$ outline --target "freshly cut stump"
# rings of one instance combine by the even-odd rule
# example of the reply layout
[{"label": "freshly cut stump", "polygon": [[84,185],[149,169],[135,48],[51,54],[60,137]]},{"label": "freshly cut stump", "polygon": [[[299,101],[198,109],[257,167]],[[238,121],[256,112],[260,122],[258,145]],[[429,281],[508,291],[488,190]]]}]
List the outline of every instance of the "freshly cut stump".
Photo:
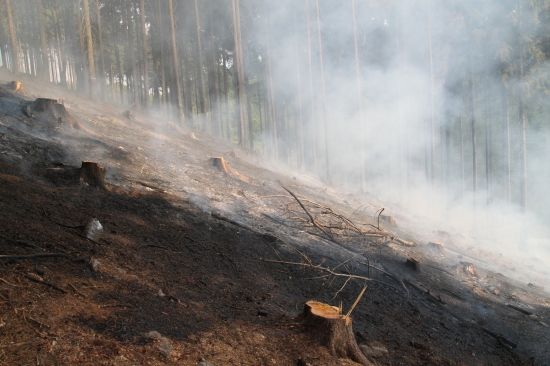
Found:
[{"label": "freshly cut stump", "polygon": [[100,188],[105,189],[105,169],[94,162],[82,162],[82,165],[80,169],[80,180],[81,184],[87,184],[91,186]]},{"label": "freshly cut stump", "polygon": [[342,315],[339,308],[323,303],[315,301],[308,301],[305,305],[303,314],[306,326],[309,328],[313,336],[324,346],[328,347],[331,353],[335,356],[343,358],[347,358],[366,366],[373,365],[362,352],[358,345],[354,335],[351,317]]},{"label": "freshly cut stump", "polygon": [[229,174],[229,168],[227,163],[223,157],[214,157],[209,159],[212,166],[216,168],[226,174]]},{"label": "freshly cut stump", "polygon": [[17,92],[21,91],[23,87],[23,85],[21,81],[17,80],[9,83],[9,86],[12,91]]}]

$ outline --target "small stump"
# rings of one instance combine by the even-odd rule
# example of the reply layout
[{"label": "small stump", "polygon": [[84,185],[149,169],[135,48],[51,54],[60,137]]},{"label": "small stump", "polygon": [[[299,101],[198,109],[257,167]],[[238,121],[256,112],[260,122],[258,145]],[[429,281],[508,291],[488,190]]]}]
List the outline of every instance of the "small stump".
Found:
[{"label": "small stump", "polygon": [[229,174],[229,168],[227,163],[223,157],[212,157],[214,158],[210,158],[210,164],[217,169],[222,172],[226,174]]},{"label": "small stump", "polygon": [[57,99],[41,98],[37,98],[37,99],[24,105],[23,112],[27,117],[33,118],[37,118],[47,123],[53,123],[59,125],[67,125],[72,128],[80,128],[80,126],[76,120],[70,115],[63,104],[59,103]]},{"label": "small stump", "polygon": [[105,168],[101,167],[95,162],[82,162],[82,165],[80,169],[80,183],[99,188],[104,189],[106,188],[105,183]]},{"label": "small stump", "polygon": [[305,304],[303,316],[306,324],[315,338],[324,346],[328,347],[331,353],[335,356],[350,359],[363,365],[373,365],[362,352],[357,343],[353,330],[351,317],[342,315],[339,308],[323,303],[315,301],[309,301]]},{"label": "small stump", "polygon": [[438,242],[429,242],[427,247],[434,251],[441,252],[445,251],[444,250],[444,247],[442,243]]},{"label": "small stump", "polygon": [[405,263],[406,266],[412,270],[417,271],[419,270],[420,265],[419,261],[415,258],[411,257],[408,257]]},{"label": "small stump", "polygon": [[134,121],[135,119],[135,117],[131,110],[127,110],[123,112],[123,116],[128,120],[130,121]]},{"label": "small stump", "polygon": [[23,89],[23,85],[21,81],[17,80],[9,83],[9,87],[12,91],[17,92],[21,91]]}]

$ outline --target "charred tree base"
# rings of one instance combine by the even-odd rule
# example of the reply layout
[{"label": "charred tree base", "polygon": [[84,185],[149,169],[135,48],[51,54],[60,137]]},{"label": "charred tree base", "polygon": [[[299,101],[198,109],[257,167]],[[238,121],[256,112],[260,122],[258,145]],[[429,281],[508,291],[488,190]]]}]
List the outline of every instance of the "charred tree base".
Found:
[{"label": "charred tree base", "polygon": [[105,181],[105,168],[101,167],[96,163],[92,162],[82,162],[82,165],[80,169],[80,184],[86,184],[90,186],[99,188],[104,189],[106,188]]},{"label": "charred tree base", "polygon": [[305,304],[303,316],[304,321],[313,336],[324,346],[328,347],[331,353],[335,356],[343,358],[347,358],[366,366],[373,365],[362,352],[357,343],[353,330],[351,317],[342,315],[339,308],[323,303],[315,301],[309,301]]},{"label": "charred tree base", "polygon": [[63,104],[54,99],[42,98],[37,98],[36,100],[25,104],[22,110],[27,117],[33,118],[37,118],[47,124],[52,123],[58,126],[61,125],[66,125],[72,128],[80,129],[80,125],[78,123],[68,112]]},{"label": "charred tree base", "polygon": [[228,165],[223,157],[212,157],[214,158],[210,158],[210,162],[211,166],[212,166],[218,170],[226,174],[230,174]]}]

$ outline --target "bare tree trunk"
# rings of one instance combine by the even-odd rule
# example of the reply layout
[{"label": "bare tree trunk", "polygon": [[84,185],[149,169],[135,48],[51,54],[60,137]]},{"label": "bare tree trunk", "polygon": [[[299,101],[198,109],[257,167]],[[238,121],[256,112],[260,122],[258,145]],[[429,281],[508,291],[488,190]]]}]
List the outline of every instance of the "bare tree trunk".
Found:
[{"label": "bare tree trunk", "polygon": [[428,51],[429,55],[430,75],[430,181],[433,185],[435,177],[435,138],[436,134],[435,129],[435,93],[434,70],[432,29],[432,15],[431,2],[428,17]]},{"label": "bare tree trunk", "polygon": [[279,150],[278,146],[279,140],[279,134],[277,108],[275,101],[274,88],[272,70],[272,60],[273,56],[271,46],[271,22],[268,14],[268,33],[266,37],[266,71],[268,102],[269,119],[270,125],[269,129],[270,141],[270,149],[272,157],[276,159],[279,158]]},{"label": "bare tree trunk", "polygon": [[463,194],[465,190],[465,169],[464,148],[464,129],[463,125],[464,123],[464,119],[462,115],[459,117],[459,121],[460,127],[459,125],[460,135],[460,164],[461,172],[460,170],[461,176],[461,193]]},{"label": "bare tree trunk", "polygon": [[[528,84],[524,81],[525,71],[524,48],[522,40],[520,38],[520,60],[519,58],[520,66],[519,74],[520,78],[520,87],[518,99],[518,107],[521,136],[521,156],[520,160],[521,164],[520,189],[520,205],[523,211],[525,210],[527,205],[527,133],[528,122],[527,115],[525,110],[524,97],[528,92]],[[519,35],[522,36],[523,30],[523,25],[522,21],[523,13],[522,1],[518,1],[519,17]]]},{"label": "bare tree trunk", "polygon": [[[352,16],[353,34],[354,52],[355,70],[357,102],[358,114],[358,118],[360,126],[360,133],[364,142],[366,141],[366,128],[364,125],[364,115],[362,103],[362,76],[360,62],[358,38],[357,21],[357,0],[352,0]],[[366,147],[361,143],[360,150],[360,182],[362,189],[366,189]]]},{"label": "bare tree trunk", "polygon": [[233,25],[237,74],[238,101],[239,105],[240,125],[240,134],[239,139],[240,145],[247,148],[251,148],[251,143],[249,133],[249,119],[247,105],[248,105],[244,69],[244,63],[241,32],[240,17],[240,0],[232,0],[233,16]]},{"label": "bare tree trunk", "polygon": [[83,0],[82,5],[83,11],[84,23],[86,38],[86,44],[88,60],[89,84],[89,89],[90,95],[95,95],[96,73],[94,51],[92,32],[91,25],[89,7],[89,0]]},{"label": "bare tree trunk", "polygon": [[49,81],[49,68],[48,45],[48,40],[46,32],[44,12],[45,11],[43,3],[43,0],[38,0],[38,20],[40,27],[40,38],[41,50],[40,54],[41,60],[39,69],[40,71],[40,78],[45,81]]},{"label": "bare tree trunk", "polygon": [[325,178],[328,183],[331,179],[330,172],[330,163],[329,158],[330,154],[329,150],[328,135],[327,121],[326,110],[326,84],[324,63],[323,46],[321,30],[320,7],[319,0],[315,0],[316,2],[316,10],[317,32],[317,36],[319,56],[320,69],[321,87],[321,108],[322,132],[324,144],[324,148]]},{"label": "bare tree trunk", "polygon": [[105,83],[105,76],[106,71],[105,64],[105,58],[103,46],[103,35],[102,22],[100,8],[99,4],[99,0],[95,0],[95,7],[97,20],[98,34],[98,47],[99,51],[100,71],[99,76],[100,74],[100,88],[104,89],[103,88]]},{"label": "bare tree trunk", "polygon": [[476,144],[476,128],[474,96],[474,84],[472,75],[470,75],[469,85],[470,87],[469,95],[470,101],[470,109],[471,129],[472,163],[472,185],[474,196],[474,198],[477,190],[477,167]]},{"label": "bare tree trunk", "polygon": [[160,85],[162,92],[162,96],[159,91],[159,105],[164,105],[165,108],[167,108],[167,86],[166,79],[165,56],[164,29],[163,24],[163,14],[161,0],[157,0],[157,23],[159,28],[158,31],[158,38],[160,45],[160,49],[159,64],[158,71],[160,75]]},{"label": "bare tree trunk", "polygon": [[140,0],[140,18],[142,38],[143,66],[144,89],[142,102],[144,106],[148,106],[149,102],[149,91],[150,87],[149,78],[149,45],[147,39],[147,34],[145,12],[145,0]]},{"label": "bare tree trunk", "polygon": [[[206,113],[207,105],[207,99],[205,91],[206,87],[205,79],[203,69],[203,51],[202,47],[201,26],[199,3],[199,0],[194,0],[195,20],[196,30],[198,58],[198,63],[197,67],[198,71],[198,91],[199,97],[200,111],[203,115]],[[208,115],[208,120],[211,125],[211,117],[212,116]],[[211,126],[208,127],[211,128]]]},{"label": "bare tree trunk", "polygon": [[527,116],[525,111],[525,107],[522,95],[519,98],[519,115],[521,135],[521,156],[520,160],[521,164],[520,189],[520,205],[523,210],[525,210],[527,205],[527,124],[528,126]]},{"label": "bare tree trunk", "polygon": [[6,10],[8,22],[8,29],[10,41],[10,45],[12,53],[13,71],[17,73],[21,71],[20,66],[20,50],[15,26],[14,19],[12,4],[12,0],[6,0]]},{"label": "bare tree trunk", "polygon": [[181,83],[180,69],[179,58],[177,47],[176,36],[177,38],[176,31],[174,15],[173,0],[168,0],[171,34],[171,39],[172,57],[176,91],[177,98],[178,116],[181,123],[185,123],[184,104]]},{"label": "bare tree trunk", "polygon": [[[312,35],[312,28],[311,13],[310,0],[305,0],[304,12],[306,20],[307,46],[308,69],[309,103],[310,107],[308,119],[308,122],[312,122],[314,118],[315,114],[314,86],[313,65]],[[314,138],[313,143],[315,147],[311,149],[312,157],[312,162],[313,166],[317,166],[319,162],[318,157],[316,145],[317,143]]]},{"label": "bare tree trunk", "polygon": [[506,141],[506,164],[507,178],[506,187],[507,197],[508,201],[511,201],[512,197],[511,189],[512,185],[511,162],[511,139],[510,116],[510,111],[508,91],[503,84],[501,88],[502,92],[503,110],[505,114]]}]

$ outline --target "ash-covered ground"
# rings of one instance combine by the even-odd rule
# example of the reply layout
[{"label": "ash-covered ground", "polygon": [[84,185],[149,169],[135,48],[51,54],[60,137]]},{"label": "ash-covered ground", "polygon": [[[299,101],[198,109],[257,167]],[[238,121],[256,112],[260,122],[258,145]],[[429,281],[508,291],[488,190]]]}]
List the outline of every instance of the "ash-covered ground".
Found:
[{"label": "ash-covered ground", "polygon": [[[413,228],[415,219],[387,207],[379,218],[376,211],[385,206],[373,197],[342,192],[311,177],[286,174],[282,168],[205,135],[182,128],[164,117],[136,112],[129,118],[124,109],[64,93],[23,79],[24,90],[14,94],[6,85],[0,93],[0,255],[37,257],[0,258],[0,365],[160,365],[164,364],[195,365],[283,365],[350,365],[354,362],[334,357],[306,331],[299,317],[305,301],[314,299],[349,308],[365,284],[368,289],[353,314],[356,339],[374,365],[550,365],[550,298],[543,284],[549,273],[537,272],[532,283],[508,274],[515,272],[513,260],[465,246],[455,233]],[[106,190],[80,183],[78,172],[82,161],[96,162],[106,169]],[[39,97],[60,100],[68,112],[34,110],[32,102]],[[86,238],[85,225],[93,218],[100,220],[104,230],[99,237]],[[213,165],[210,158],[223,156],[229,167],[225,173]],[[350,273],[363,278],[348,281]],[[12,81],[5,74],[1,83]]]}]

